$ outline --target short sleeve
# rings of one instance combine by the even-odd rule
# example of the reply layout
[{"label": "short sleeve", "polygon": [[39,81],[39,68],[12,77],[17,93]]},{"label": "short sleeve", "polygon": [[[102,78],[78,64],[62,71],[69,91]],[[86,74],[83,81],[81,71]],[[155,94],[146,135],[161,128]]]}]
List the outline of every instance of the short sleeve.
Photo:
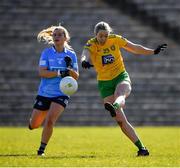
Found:
[{"label": "short sleeve", "polygon": [[92,40],[88,40],[84,47],[84,49],[89,49],[87,50],[91,51],[93,46],[92,44]]},{"label": "short sleeve", "polygon": [[119,35],[116,35],[116,37],[119,47],[124,47],[127,43],[127,39]]},{"label": "short sleeve", "polygon": [[48,67],[48,59],[47,55],[45,51],[44,50],[41,54],[41,56],[39,62],[39,66],[42,67]]},{"label": "short sleeve", "polygon": [[78,72],[78,62],[77,57],[75,53],[73,53],[73,69]]}]

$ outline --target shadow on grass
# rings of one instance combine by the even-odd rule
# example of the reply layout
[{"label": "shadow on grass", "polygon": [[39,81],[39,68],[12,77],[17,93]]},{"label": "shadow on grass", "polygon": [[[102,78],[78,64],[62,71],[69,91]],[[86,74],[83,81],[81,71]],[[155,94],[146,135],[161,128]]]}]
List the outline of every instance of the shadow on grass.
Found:
[{"label": "shadow on grass", "polygon": [[96,158],[96,156],[94,155],[74,155],[76,156],[68,155],[63,155],[49,156],[48,155],[44,156],[38,156],[34,154],[0,154],[0,158],[3,157],[37,157],[47,159],[63,159],[68,158],[66,159],[71,158]]},{"label": "shadow on grass", "polygon": [[66,155],[67,156],[60,155],[62,156],[58,155],[60,156],[46,156],[43,158],[50,159],[67,159],[65,158],[69,159],[72,158],[70,159],[75,158],[81,159],[86,158],[84,159],[90,158],[88,159],[92,158],[96,158],[96,156],[94,155],[74,155],[76,156],[68,155],[70,156]]},{"label": "shadow on grass", "polygon": [[0,157],[24,157],[29,156],[33,156],[35,155],[22,154],[0,154]]}]

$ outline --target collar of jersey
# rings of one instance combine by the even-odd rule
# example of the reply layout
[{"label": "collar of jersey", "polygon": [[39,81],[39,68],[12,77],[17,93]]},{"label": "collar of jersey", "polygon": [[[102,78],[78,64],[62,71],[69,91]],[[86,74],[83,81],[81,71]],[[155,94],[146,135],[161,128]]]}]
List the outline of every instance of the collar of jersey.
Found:
[{"label": "collar of jersey", "polygon": [[[52,49],[54,53],[58,53],[55,48],[56,47],[52,46]],[[67,53],[67,48],[66,50],[65,46],[62,52]]]}]

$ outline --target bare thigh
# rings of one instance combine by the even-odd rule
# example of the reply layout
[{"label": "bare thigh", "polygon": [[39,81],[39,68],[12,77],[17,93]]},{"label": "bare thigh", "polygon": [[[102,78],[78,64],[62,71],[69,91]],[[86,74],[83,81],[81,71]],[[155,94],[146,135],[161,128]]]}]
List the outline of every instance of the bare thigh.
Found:
[{"label": "bare thigh", "polygon": [[57,120],[64,110],[64,107],[62,105],[52,102],[49,110],[46,117],[45,124],[46,125],[54,125]]},{"label": "bare thigh", "polygon": [[104,105],[106,102],[113,103],[115,101],[114,96],[115,95],[110,95],[112,96],[108,96],[103,99]]},{"label": "bare thigh", "polygon": [[115,91],[114,95],[115,99],[120,96],[124,96],[125,98],[129,96],[131,92],[131,84],[127,81],[123,81],[119,83],[116,88]]}]

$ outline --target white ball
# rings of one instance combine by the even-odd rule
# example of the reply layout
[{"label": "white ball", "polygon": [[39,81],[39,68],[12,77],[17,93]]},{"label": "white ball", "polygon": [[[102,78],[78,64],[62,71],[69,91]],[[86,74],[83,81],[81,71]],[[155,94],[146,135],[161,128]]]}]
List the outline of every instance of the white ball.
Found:
[{"label": "white ball", "polygon": [[76,80],[72,77],[70,76],[69,76],[62,78],[62,80],[60,82],[59,86],[61,91],[65,94],[69,96],[74,94],[77,90],[78,88],[78,84]]}]

